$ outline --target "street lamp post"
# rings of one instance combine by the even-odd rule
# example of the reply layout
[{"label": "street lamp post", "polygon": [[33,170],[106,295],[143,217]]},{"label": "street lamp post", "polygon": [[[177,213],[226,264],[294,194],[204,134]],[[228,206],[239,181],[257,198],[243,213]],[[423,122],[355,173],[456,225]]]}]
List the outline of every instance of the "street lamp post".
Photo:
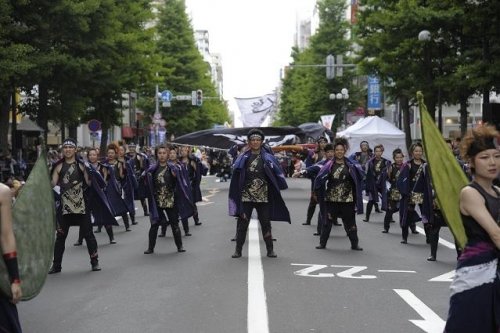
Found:
[{"label": "street lamp post", "polygon": [[[347,88],[342,88],[340,92],[336,93],[332,93],[329,95],[329,99],[332,100],[339,100],[343,102],[344,101],[348,99],[349,97],[349,92]],[[342,103],[342,107],[341,110],[343,113],[343,123],[345,129],[347,126],[347,111],[345,107],[344,103]]]},{"label": "street lamp post", "polygon": [[[437,92],[438,114],[438,127],[440,132],[443,133],[442,123],[443,125],[442,116],[442,111],[441,92],[441,88],[440,84],[437,84],[438,91]],[[432,86],[432,74],[431,61],[429,51],[429,46],[425,44],[425,62],[428,67],[427,72],[429,77],[428,78],[429,82],[427,83]],[[422,30],[418,35],[418,40],[427,44],[429,42],[432,40],[432,34],[427,30]],[[440,68],[439,69],[439,73],[441,76],[441,60],[439,63]],[[442,39],[436,39],[437,43]]]}]

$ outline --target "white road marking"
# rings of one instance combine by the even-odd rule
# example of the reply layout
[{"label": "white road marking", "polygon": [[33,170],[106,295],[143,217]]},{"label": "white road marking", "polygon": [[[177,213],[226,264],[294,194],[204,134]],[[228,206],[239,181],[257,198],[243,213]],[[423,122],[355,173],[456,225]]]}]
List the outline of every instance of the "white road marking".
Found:
[{"label": "white road marking", "polygon": [[347,268],[349,269],[336,273],[337,277],[356,279],[376,279],[377,277],[373,275],[364,275],[354,276],[355,273],[358,273],[362,271],[367,269],[367,266],[360,266],[340,265],[331,265],[331,267],[343,268]]},{"label": "white road marking", "polygon": [[200,207],[209,205],[215,203],[213,202],[200,202],[202,203],[197,203],[197,207]]},{"label": "white road marking", "polygon": [[248,333],[269,333],[268,316],[266,297],[264,286],[264,276],[261,259],[258,221],[255,219],[251,219],[249,226],[248,243],[248,298],[247,321]]},{"label": "white road marking", "polygon": [[411,291],[403,289],[393,289],[398,295],[420,315],[424,319],[414,320],[408,320],[420,328],[425,332],[430,333],[439,333],[443,332],[445,326],[445,322],[434,312],[430,308],[414,295]]},{"label": "white road marking", "polygon": [[202,198],[202,202],[197,204],[198,207],[204,206],[215,203],[209,200],[209,198],[210,198],[217,194],[220,191],[217,189],[211,189],[207,192],[211,193],[204,196]]},{"label": "white road marking", "polygon": [[455,275],[455,270],[453,270],[449,272],[438,276],[431,279],[428,281],[435,282],[452,282]]},{"label": "white road marking", "polygon": [[299,264],[291,263],[292,266],[307,266],[309,267],[294,272],[294,275],[300,276],[315,277],[321,277],[321,278],[325,277],[330,278],[336,276],[332,273],[326,273],[310,274],[314,272],[322,269],[328,267],[328,265],[303,264]]},{"label": "white road marking", "polygon": [[[443,245],[448,248],[453,249],[455,249],[455,244],[447,241],[441,238],[439,238],[439,243]],[[420,233],[421,234],[425,235],[425,230],[422,228],[417,226],[416,228]]]},{"label": "white road marking", "polygon": [[[122,218],[122,216],[116,216],[115,219],[116,221],[120,221]],[[136,206],[135,208],[136,212],[138,209]],[[92,220],[92,225],[94,223]]]},{"label": "white road marking", "polygon": [[378,272],[387,273],[416,273],[416,271],[404,270],[378,270]]}]

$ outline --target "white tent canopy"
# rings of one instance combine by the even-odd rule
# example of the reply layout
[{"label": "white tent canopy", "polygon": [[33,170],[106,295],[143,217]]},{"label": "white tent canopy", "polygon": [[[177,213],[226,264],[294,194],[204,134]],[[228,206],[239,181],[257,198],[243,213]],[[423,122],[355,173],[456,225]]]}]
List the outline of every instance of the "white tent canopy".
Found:
[{"label": "white tent canopy", "polygon": [[401,148],[407,160],[408,156],[405,139],[405,133],[389,122],[377,116],[371,116],[369,117],[361,118],[354,124],[343,131],[337,132],[336,137],[346,137],[349,141],[350,148],[347,154],[348,156],[355,152],[360,150],[360,143],[366,140],[369,144],[371,149],[378,144],[382,144],[384,148],[383,158],[384,157],[392,161],[392,151],[397,148]]}]

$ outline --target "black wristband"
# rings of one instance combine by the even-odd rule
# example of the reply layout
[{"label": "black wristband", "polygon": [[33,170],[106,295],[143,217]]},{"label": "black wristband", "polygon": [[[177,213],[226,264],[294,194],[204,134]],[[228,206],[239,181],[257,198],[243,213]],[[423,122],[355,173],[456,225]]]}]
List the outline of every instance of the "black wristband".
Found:
[{"label": "black wristband", "polygon": [[20,282],[19,274],[18,263],[17,257],[11,257],[7,258],[3,258],[8,272],[9,278],[11,283]]}]

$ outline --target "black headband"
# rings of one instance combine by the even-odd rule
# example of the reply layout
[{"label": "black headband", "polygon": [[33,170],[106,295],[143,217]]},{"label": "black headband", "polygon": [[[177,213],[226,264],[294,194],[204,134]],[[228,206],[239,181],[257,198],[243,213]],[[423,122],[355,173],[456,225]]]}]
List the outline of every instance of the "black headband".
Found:
[{"label": "black headband", "polygon": [[63,147],[66,146],[77,147],[77,145],[75,141],[70,139],[68,139],[64,141],[62,145]]},{"label": "black headband", "polygon": [[264,139],[264,138],[261,134],[257,133],[252,133],[254,134],[249,135],[249,140],[255,139],[258,138],[263,141]]},{"label": "black headband", "polygon": [[467,151],[467,155],[471,157],[472,157],[485,150],[492,149],[497,149],[494,142],[494,138],[490,138],[483,140],[479,141],[477,140],[472,143]]}]

